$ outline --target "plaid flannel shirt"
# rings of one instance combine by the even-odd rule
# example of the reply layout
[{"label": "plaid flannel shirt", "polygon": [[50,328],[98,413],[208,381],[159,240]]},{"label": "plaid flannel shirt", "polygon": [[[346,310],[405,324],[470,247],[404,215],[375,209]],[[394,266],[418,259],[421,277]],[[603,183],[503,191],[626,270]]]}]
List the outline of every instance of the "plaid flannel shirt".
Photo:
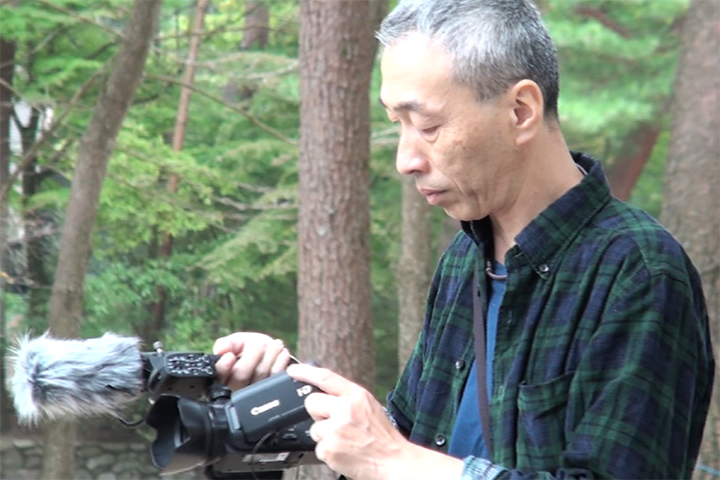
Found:
[{"label": "plaid flannel shirt", "polygon": [[[582,181],[541,213],[519,235],[506,256],[507,289],[500,308],[494,362],[494,380],[490,408],[493,451],[491,460],[466,457],[462,480],[501,478],[690,478],[697,457],[710,398],[714,368],[706,310],[698,274],[680,245],[650,216],[611,197],[600,163],[586,156],[573,153],[574,160],[589,172]],[[413,442],[442,451],[447,449],[461,395],[474,357],[473,340],[472,283],[473,269],[482,267],[487,252],[493,252],[488,219],[465,224],[441,259],[429,293],[425,323],[416,347],[394,391],[388,395],[388,409],[401,431]]]}]

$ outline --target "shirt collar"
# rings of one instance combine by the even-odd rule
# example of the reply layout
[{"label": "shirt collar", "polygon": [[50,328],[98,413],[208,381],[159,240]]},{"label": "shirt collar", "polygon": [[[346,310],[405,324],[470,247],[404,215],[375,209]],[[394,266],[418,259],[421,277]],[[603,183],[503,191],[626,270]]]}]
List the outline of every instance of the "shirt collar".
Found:
[{"label": "shirt collar", "polygon": [[[599,161],[585,154],[571,152],[574,161],[584,169],[587,173],[581,182],[555,201],[522,230],[515,239],[516,244],[507,252],[506,261],[508,269],[512,269],[512,264],[524,256],[541,278],[547,278],[552,274],[557,264],[556,258],[600,209],[610,200],[610,189]],[[461,222],[462,228],[473,240],[483,253],[492,251],[492,229],[489,216],[482,219],[470,222]]]}]

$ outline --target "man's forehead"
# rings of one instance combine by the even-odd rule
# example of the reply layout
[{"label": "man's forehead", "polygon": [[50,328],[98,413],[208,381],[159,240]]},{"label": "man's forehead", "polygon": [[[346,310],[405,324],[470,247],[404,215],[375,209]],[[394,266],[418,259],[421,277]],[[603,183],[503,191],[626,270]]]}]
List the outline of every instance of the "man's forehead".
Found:
[{"label": "man's forehead", "polygon": [[398,39],[391,44],[384,47],[381,57],[381,68],[391,66],[400,63],[406,63],[416,61],[429,57],[438,57],[449,56],[445,50],[427,36],[416,32],[412,32]]},{"label": "man's forehead", "polygon": [[422,113],[426,109],[425,104],[417,100],[412,99],[408,100],[401,100],[389,106],[385,102],[382,97],[382,92],[378,99],[381,105],[387,109],[393,110],[394,112],[411,111]]},{"label": "man's forehead", "polygon": [[387,108],[394,111],[420,111],[427,107],[424,103],[423,98],[431,89],[445,88],[450,80],[452,63],[449,55],[425,36],[418,34],[411,34],[384,48],[381,60],[381,69],[382,81],[380,95],[380,103]]}]

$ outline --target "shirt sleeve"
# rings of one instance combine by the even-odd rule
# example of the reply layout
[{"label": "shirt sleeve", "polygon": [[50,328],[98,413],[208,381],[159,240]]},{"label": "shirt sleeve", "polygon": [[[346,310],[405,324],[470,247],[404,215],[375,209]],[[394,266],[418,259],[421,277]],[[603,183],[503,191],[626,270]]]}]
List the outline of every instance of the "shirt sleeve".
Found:
[{"label": "shirt sleeve", "polygon": [[463,470],[460,480],[493,480],[497,478],[502,474],[506,473],[508,471],[500,467],[485,459],[470,456],[465,458],[463,461]]}]

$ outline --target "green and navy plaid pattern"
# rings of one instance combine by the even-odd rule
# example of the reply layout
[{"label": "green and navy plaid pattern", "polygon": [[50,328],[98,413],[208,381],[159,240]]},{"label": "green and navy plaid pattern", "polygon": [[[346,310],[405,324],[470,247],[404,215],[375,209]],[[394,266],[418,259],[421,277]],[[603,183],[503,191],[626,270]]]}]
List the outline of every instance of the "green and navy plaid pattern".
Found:
[{"label": "green and navy plaid pattern", "polygon": [[[600,163],[586,156],[573,153],[576,162],[589,171],[582,182],[551,205],[520,233],[504,260],[508,271],[507,287],[498,318],[491,411],[493,453],[491,461],[466,458],[463,479],[508,478],[689,478],[696,460],[710,398],[714,368],[706,311],[698,274],[679,244],[650,216],[611,197]],[[461,396],[473,358],[472,270],[482,267],[486,252],[493,252],[488,219],[466,224],[444,253],[430,289],[425,324],[415,350],[394,391],[388,395],[388,409],[402,431],[415,443],[446,451]]]}]

